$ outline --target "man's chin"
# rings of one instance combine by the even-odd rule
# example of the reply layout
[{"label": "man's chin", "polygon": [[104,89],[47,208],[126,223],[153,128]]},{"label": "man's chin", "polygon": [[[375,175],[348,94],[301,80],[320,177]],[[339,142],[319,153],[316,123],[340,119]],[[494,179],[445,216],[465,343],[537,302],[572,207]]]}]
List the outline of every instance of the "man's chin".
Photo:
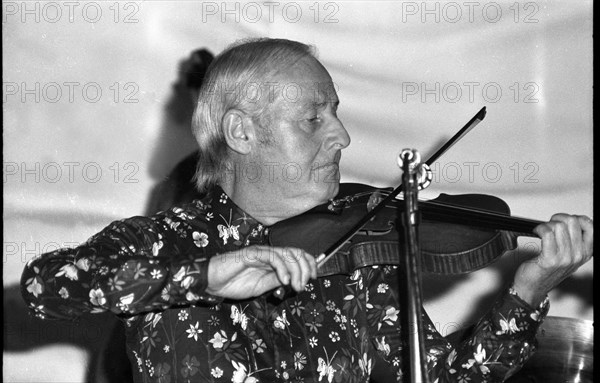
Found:
[{"label": "man's chin", "polygon": [[339,191],[339,180],[335,181],[331,181],[324,183],[324,188],[322,189],[326,192],[323,195],[323,199],[320,203],[325,203],[332,199],[336,197]]}]

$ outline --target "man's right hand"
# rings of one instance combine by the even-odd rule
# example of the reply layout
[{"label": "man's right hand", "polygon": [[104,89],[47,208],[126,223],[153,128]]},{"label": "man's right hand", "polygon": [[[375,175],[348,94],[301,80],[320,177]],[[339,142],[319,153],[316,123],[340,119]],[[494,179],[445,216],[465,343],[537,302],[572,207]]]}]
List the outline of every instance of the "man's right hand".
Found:
[{"label": "man's right hand", "polygon": [[313,256],[301,249],[288,247],[250,246],[236,251],[216,255],[210,259],[208,271],[208,285],[205,293],[229,299],[245,299],[255,297],[283,285],[289,285],[298,292],[303,291],[309,279],[317,279],[317,265]]}]

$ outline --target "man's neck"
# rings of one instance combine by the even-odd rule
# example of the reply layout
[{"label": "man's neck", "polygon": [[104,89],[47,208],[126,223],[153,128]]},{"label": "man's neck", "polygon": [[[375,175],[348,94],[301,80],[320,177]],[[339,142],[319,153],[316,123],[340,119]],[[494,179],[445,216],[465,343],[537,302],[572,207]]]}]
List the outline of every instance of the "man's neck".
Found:
[{"label": "man's neck", "polygon": [[300,214],[315,206],[304,206],[296,201],[291,201],[283,199],[274,189],[264,190],[251,183],[240,183],[223,181],[220,186],[223,190],[231,199],[234,203],[259,222],[267,226],[273,225],[278,222]]}]

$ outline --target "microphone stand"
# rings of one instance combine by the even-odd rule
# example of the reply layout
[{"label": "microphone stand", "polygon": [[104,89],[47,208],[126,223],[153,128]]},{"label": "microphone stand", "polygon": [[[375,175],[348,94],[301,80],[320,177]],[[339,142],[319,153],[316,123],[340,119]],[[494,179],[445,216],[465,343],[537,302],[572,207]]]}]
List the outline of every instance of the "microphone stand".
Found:
[{"label": "microphone stand", "polygon": [[[422,302],[421,293],[421,271],[418,235],[418,226],[420,222],[420,213],[418,209],[418,190],[431,180],[422,180],[428,176],[422,171],[421,156],[416,150],[404,149],[398,159],[398,163],[403,169],[403,191],[405,208],[403,212],[398,214],[396,227],[403,226],[404,248],[398,247],[405,253],[400,255],[401,262],[398,274],[400,291],[400,301],[403,305],[401,312],[401,327],[403,347],[403,374],[409,379],[403,380],[412,383],[429,383],[424,345],[424,337],[421,317]],[[406,361],[411,361],[407,365]]]}]

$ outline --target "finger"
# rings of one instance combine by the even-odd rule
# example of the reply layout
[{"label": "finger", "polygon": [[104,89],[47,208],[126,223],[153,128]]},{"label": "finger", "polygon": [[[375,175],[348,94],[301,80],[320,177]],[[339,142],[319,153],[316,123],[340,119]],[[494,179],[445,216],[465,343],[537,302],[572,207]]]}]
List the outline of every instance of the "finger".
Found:
[{"label": "finger", "polygon": [[298,291],[302,291],[308,280],[309,276],[309,267],[307,259],[305,258],[304,251],[297,249],[288,249],[293,255],[292,260],[297,263],[298,269],[298,273],[295,280],[294,288]]},{"label": "finger", "polygon": [[580,216],[562,214],[558,214],[552,217],[552,218],[562,222],[567,225],[568,234],[570,238],[569,243],[570,247],[564,251],[569,251],[568,256],[569,254],[573,265],[578,266],[586,262],[591,255],[591,247],[584,243],[583,236],[583,227],[582,222],[587,220],[587,228],[589,228],[589,218],[584,219]]},{"label": "finger", "polygon": [[279,281],[283,285],[289,285],[291,282],[291,276],[285,263],[282,259],[277,248],[270,248],[271,255],[268,260],[269,264],[275,272]]},{"label": "finger", "polygon": [[310,262],[314,263],[314,257],[305,251],[301,249],[294,249],[295,257],[298,263],[301,272],[299,282],[298,291],[303,291],[306,285],[311,277],[311,267]]},{"label": "finger", "polygon": [[583,249],[584,249],[586,255],[589,257],[593,256],[593,220],[586,216],[577,216],[582,230]]},{"label": "finger", "polygon": [[586,257],[586,253],[583,247],[582,230],[578,217],[572,215],[565,218],[564,221],[566,223],[568,232],[570,238],[571,252],[574,264],[578,266],[585,261]]},{"label": "finger", "polygon": [[546,259],[548,254],[555,254],[558,250],[556,240],[552,226],[550,222],[538,225],[533,229],[534,233],[538,235],[541,239],[542,245],[542,251],[538,258],[540,261]]},{"label": "finger", "polygon": [[278,253],[285,265],[290,275],[291,285],[296,291],[303,291],[302,276],[302,271],[299,256],[300,258],[299,250],[294,248],[278,248]]},{"label": "finger", "polygon": [[572,243],[577,243],[581,241],[582,235],[582,230],[578,216],[570,215],[562,213],[552,215],[551,221],[555,221],[564,223],[567,227]]},{"label": "finger", "polygon": [[316,278],[316,264],[315,259],[312,255],[301,249],[291,249],[294,253],[294,258],[298,263],[301,272],[299,282],[298,291],[303,291],[306,285],[310,279],[314,274]]},{"label": "finger", "polygon": [[559,264],[564,264],[568,263],[571,264],[578,261],[580,255],[578,251],[573,247],[573,243],[570,234],[569,225],[565,221],[566,220],[554,221],[549,222],[550,225],[553,231],[557,250],[554,254],[556,258],[555,261]]},{"label": "finger", "polygon": [[320,262],[325,258],[325,254],[323,253],[315,258],[314,259],[314,264],[312,262],[311,265],[312,266],[314,265],[314,267],[311,271],[311,275],[313,279],[316,279],[318,276],[318,271]]}]

